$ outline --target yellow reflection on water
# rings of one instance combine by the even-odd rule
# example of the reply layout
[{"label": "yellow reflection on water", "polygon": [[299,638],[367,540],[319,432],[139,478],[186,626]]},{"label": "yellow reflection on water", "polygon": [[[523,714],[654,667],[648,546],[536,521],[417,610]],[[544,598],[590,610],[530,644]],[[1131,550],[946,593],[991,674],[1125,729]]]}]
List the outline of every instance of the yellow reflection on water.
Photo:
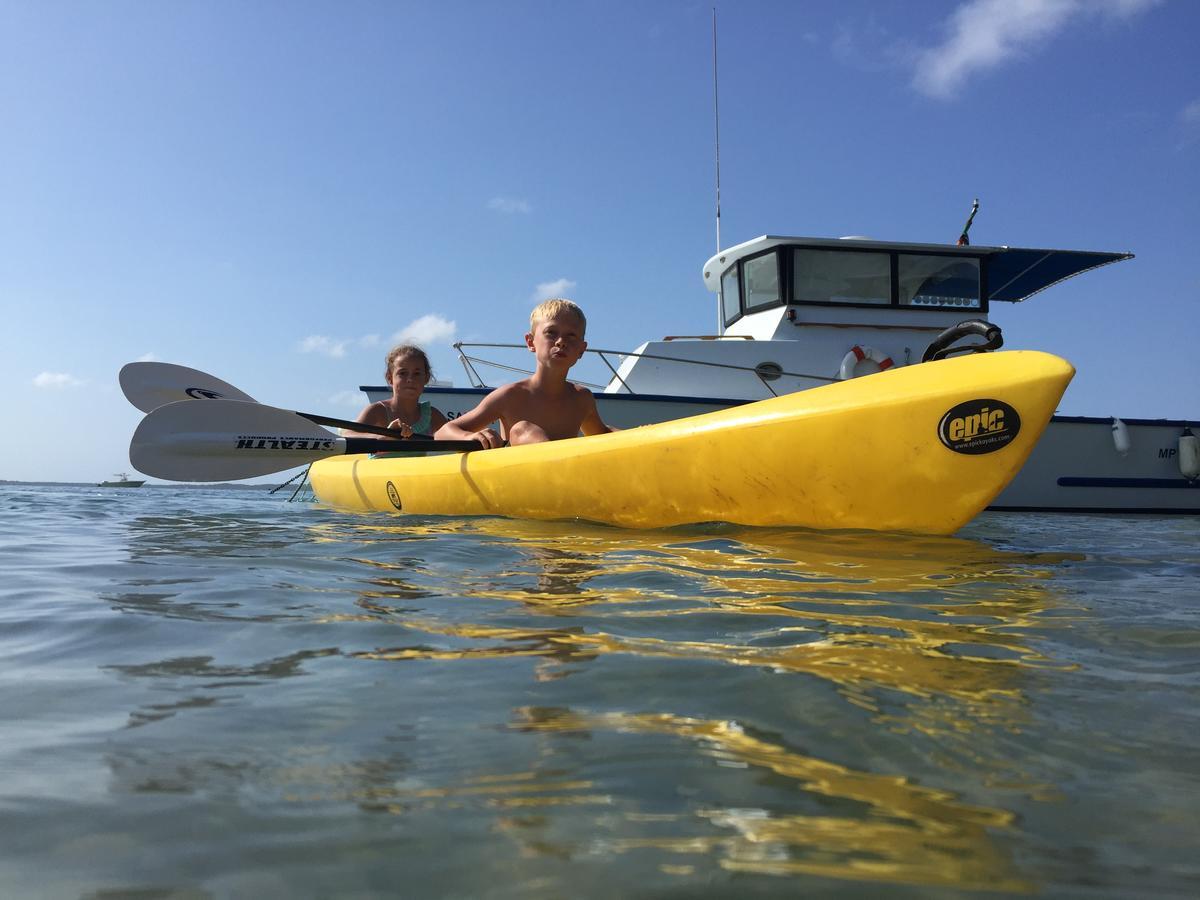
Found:
[{"label": "yellow reflection on water", "polygon": [[[827,798],[855,802],[862,811],[852,816],[779,814],[757,809],[705,808],[690,814],[732,834],[712,836],[686,835],[612,839],[607,846],[616,853],[648,848],[679,854],[715,854],[722,869],[780,875],[805,873],[831,877],[1025,892],[1032,887],[1017,875],[1011,861],[993,842],[988,832],[1010,827],[1014,818],[1008,811],[964,804],[946,792],[915,785],[903,777],[859,771],[811,757],[746,733],[735,723],[660,714],[605,713],[590,715],[565,710],[525,708],[511,727],[523,731],[575,734],[600,731],[674,735],[699,748],[706,755],[763,770],[792,781],[798,790]],[[674,821],[684,827],[689,817],[678,815]],[[645,821],[645,816],[629,815],[630,822]]]},{"label": "yellow reflection on water", "polygon": [[[461,526],[490,536],[512,537],[521,562],[498,572],[464,572],[456,582],[464,599],[518,604],[528,615],[528,626],[471,621],[470,608],[457,603],[453,621],[421,611],[398,612],[416,590],[408,574],[383,575],[390,563],[362,560],[375,574],[359,605],[374,612],[395,610],[406,628],[451,639],[441,643],[382,648],[358,655],[373,659],[478,659],[525,656],[572,662],[613,653],[680,659],[704,659],[813,675],[841,686],[852,701],[870,707],[863,690],[879,686],[918,697],[945,696],[969,702],[1014,697],[1020,670],[1067,665],[1047,658],[1024,638],[1029,629],[1048,627],[1042,614],[1059,604],[1046,587],[1047,566],[1058,559],[1003,552],[977,542],[948,538],[731,529],[718,535],[589,528],[556,530],[552,524],[469,519]],[[671,638],[671,617],[721,617],[708,639]],[[746,618],[741,630],[724,624],[730,615]],[[405,532],[409,540],[423,533],[420,527]]]},{"label": "yellow reflection on water", "polygon": [[[552,773],[522,772],[466,776],[457,783],[431,786],[417,779],[372,777],[381,766],[377,763],[350,766],[320,765],[286,765],[273,775],[275,782],[290,790],[285,796],[290,802],[307,803],[338,801],[357,803],[366,810],[402,815],[433,811],[481,808],[502,811],[565,807],[609,806],[613,801],[609,795],[599,792],[592,780],[566,777]],[[310,793],[298,793],[295,788],[306,788]]]},{"label": "yellow reflection on water", "polygon": [[[682,600],[670,584],[646,585],[647,573],[687,580],[690,597],[698,594],[750,612],[758,604],[781,600],[817,602],[833,595],[841,604],[876,604],[876,594],[938,591],[950,603],[988,584],[1036,583],[1044,573],[1036,571],[1067,559],[1063,554],[1012,554],[975,541],[954,538],[713,526],[704,530],[632,531],[575,523],[522,522],[484,518],[395,525],[371,517],[353,526],[354,537],[402,542],[435,542],[450,535],[470,535],[492,539],[520,554],[520,563],[501,571],[477,572],[468,564],[458,573],[466,593],[475,598],[503,600],[544,607],[543,612],[567,611],[583,603],[645,602],[654,599]],[[395,589],[420,592],[405,580],[414,567],[411,561],[398,562],[367,556],[354,560],[375,570],[381,596],[392,596]],[[620,586],[621,577],[640,577],[638,588]],[[1020,597],[994,597],[1002,610]],[[317,526],[313,533],[327,539],[330,526]]]},{"label": "yellow reflection on water", "polygon": [[[980,727],[1018,733],[1025,719],[1023,686],[1028,675],[1038,669],[1070,669],[1071,663],[1048,658],[1029,635],[1070,624],[1070,611],[1048,587],[1051,568],[1064,560],[1063,555],[1012,553],[967,539],[724,527],[639,532],[570,523],[531,523],[494,519],[472,519],[397,526],[390,520],[368,518],[356,527],[360,533],[411,542],[467,533],[498,542],[513,559],[491,568],[465,569],[453,580],[464,603],[410,606],[421,590],[412,572],[392,562],[361,559],[372,585],[359,599],[360,608],[387,615],[424,639],[353,654],[371,660],[478,660],[529,657],[542,660],[533,677],[549,681],[588,661],[618,653],[665,660],[706,661],[816,677],[835,686],[846,701],[868,711],[891,730],[916,732],[959,743],[959,753],[980,758],[964,739]],[[711,628],[697,628],[698,617],[712,619]],[[897,712],[896,697],[909,698]]]},{"label": "yellow reflection on water", "polygon": [[[354,526],[363,541],[418,542],[473,535],[497,552],[467,559],[452,577],[426,575],[429,555],[414,549],[415,564],[356,556],[365,575],[356,613],[395,623],[400,640],[349,654],[370,661],[484,662],[529,659],[535,683],[578,674],[598,660],[634,656],[653,677],[673,678],[679,662],[736,668],[753,667],[780,677],[765,685],[785,710],[798,693],[829,685],[847,705],[844,727],[907,734],[924,741],[914,753],[985,784],[1042,797],[1047,789],[1026,776],[1006,740],[1018,740],[1028,723],[1030,680],[1073,668],[1069,661],[1048,657],[1039,638],[1048,630],[1069,627],[1074,610],[1051,586],[1062,555],[1010,552],[965,539],[724,527],[637,532],[568,523],[528,523],[481,519],[399,525],[370,517]],[[670,817],[668,834],[610,840],[613,853],[652,848],[666,854],[701,854],[732,870],[1023,891],[1028,888],[991,835],[1013,828],[1009,811],[965,804],[950,793],[914,783],[902,773],[861,771],[748,734],[733,724],[659,711],[585,714],[524,709],[515,728],[541,734],[604,730],[621,734],[672,735],[722,764],[748,767],[790,780],[805,794],[837,800],[819,813],[706,806]],[[610,802],[607,793],[580,785],[577,790],[488,795],[491,806],[592,805]],[[502,827],[537,843],[516,810]],[[724,693],[717,705],[742,721],[737,693]],[[462,803],[464,787],[450,785],[439,802]],[[719,674],[690,690],[700,697],[720,683]],[[699,820],[725,833],[693,834]],[[860,813],[837,814],[844,802],[863,805]],[[433,797],[413,794],[396,808]]]}]

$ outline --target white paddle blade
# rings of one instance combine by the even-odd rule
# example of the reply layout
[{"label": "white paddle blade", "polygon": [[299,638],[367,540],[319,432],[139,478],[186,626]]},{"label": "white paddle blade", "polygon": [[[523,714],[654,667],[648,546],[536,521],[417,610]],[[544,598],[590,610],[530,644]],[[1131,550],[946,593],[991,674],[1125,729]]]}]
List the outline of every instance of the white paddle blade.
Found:
[{"label": "white paddle blade", "polygon": [[192,399],[224,399],[254,402],[253,398],[227,382],[201,371],[175,364],[156,362],[133,362],[125,365],[119,373],[119,382],[126,397],[132,405],[145,412],[150,412],[164,405],[178,401]]},{"label": "white paddle blade", "polygon": [[155,409],[146,416],[135,431],[130,446],[130,461],[138,471],[150,476],[174,481],[207,482],[238,480],[284,471],[329,456],[346,453],[346,440],[288,411],[247,401],[214,399],[201,403],[178,401]]}]

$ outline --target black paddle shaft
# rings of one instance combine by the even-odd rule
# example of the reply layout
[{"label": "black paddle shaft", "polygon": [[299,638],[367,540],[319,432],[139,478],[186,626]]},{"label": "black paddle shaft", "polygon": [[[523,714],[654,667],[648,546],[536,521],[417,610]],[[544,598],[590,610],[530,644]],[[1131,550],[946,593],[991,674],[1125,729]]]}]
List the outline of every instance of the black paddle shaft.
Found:
[{"label": "black paddle shaft", "polygon": [[[468,451],[482,449],[482,445],[475,441],[467,440],[438,440],[429,435],[414,434],[408,439],[401,439],[397,430],[313,414],[298,412],[298,415],[316,424],[378,434],[393,439],[389,441],[380,441],[364,438],[347,438],[348,453],[383,452],[390,450],[417,450]],[[357,440],[371,445],[362,450],[349,449]],[[407,443],[420,444],[419,448],[415,446],[403,446]]]},{"label": "black paddle shaft", "polygon": [[453,451],[466,452],[484,449],[479,442],[471,440],[440,440],[414,435],[413,439],[403,440],[399,439],[383,440],[368,438],[346,438],[346,454],[395,452]]}]

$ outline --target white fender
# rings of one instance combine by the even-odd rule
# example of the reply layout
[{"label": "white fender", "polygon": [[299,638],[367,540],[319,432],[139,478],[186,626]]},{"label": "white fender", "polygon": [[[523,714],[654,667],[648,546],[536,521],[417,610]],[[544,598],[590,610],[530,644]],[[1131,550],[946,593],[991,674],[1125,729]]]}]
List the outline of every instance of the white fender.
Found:
[{"label": "white fender", "polygon": [[1178,441],[1178,460],[1181,473],[1189,480],[1193,480],[1200,476],[1200,439],[1193,435],[1190,428],[1185,428]]},{"label": "white fender", "polygon": [[1127,427],[1123,421],[1113,416],[1112,421],[1112,437],[1115,449],[1122,456],[1126,456],[1130,448],[1130,440]]},{"label": "white fender", "polygon": [[894,364],[892,359],[881,352],[873,348],[854,345],[846,354],[841,363],[838,378],[842,380],[848,380],[855,377],[855,368],[860,361],[868,359],[876,363],[880,371],[886,370]]}]

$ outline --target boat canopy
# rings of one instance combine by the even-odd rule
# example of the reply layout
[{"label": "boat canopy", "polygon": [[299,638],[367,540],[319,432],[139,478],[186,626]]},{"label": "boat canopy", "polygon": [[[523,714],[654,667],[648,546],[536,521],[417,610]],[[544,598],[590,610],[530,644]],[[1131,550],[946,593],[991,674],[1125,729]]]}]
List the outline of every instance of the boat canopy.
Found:
[{"label": "boat canopy", "polygon": [[977,259],[983,271],[978,281],[986,287],[983,305],[992,300],[1012,302],[1022,301],[1059,282],[1092,269],[1132,257],[1133,253],[909,243],[876,241],[857,238],[832,239],[764,235],[720,252],[705,264],[703,276],[709,290],[719,293],[723,277],[742,262],[781,246],[822,252],[822,258],[841,250],[847,254],[878,253],[905,259],[917,257],[961,257],[963,262]]},{"label": "boat canopy", "polygon": [[1032,249],[1022,248],[995,248],[988,258],[988,290],[989,300],[1016,302],[1021,301],[1061,281],[1095,268],[1133,257],[1132,253]]}]

